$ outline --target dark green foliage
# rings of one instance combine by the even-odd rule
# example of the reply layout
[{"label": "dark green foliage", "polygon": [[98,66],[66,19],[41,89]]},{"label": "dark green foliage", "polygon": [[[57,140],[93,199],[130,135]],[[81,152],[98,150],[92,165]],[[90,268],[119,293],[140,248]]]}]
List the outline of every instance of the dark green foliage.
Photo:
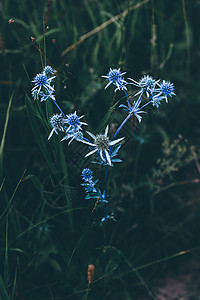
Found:
[{"label": "dark green foliage", "polygon": [[[178,273],[179,267],[199,258],[199,232],[200,208],[199,203],[200,157],[199,146],[200,142],[199,51],[200,4],[199,0],[189,1],[144,1],[52,0],[31,1],[19,0],[0,1],[0,198],[0,266],[0,298],[6,300],[85,299],[121,299],[157,299],[155,286],[168,269]],[[105,82],[100,75],[106,75],[109,68],[120,68],[128,73],[128,77],[138,80],[144,73],[173,82],[177,96],[170,100],[168,104],[163,103],[159,109],[149,109],[149,114],[144,116],[142,123],[136,126],[136,120],[132,117],[121,133],[126,139],[120,150],[119,158],[124,162],[109,169],[108,193],[110,198],[109,213],[114,212],[117,223],[110,220],[106,223],[107,246],[103,245],[102,228],[95,226],[95,200],[84,200],[84,189],[81,185],[81,170],[89,165],[85,158],[86,146],[73,141],[70,147],[56,135],[47,141],[51,129],[48,121],[53,111],[58,112],[50,102],[40,103],[31,99],[31,79],[41,71],[46,62],[57,70],[56,88],[56,99],[66,114],[76,111],[86,116],[89,132],[103,132],[106,124],[110,124],[111,131],[119,125],[125,114],[119,107],[122,93],[113,94],[112,88],[104,90]],[[87,264],[95,264],[95,280],[87,287]],[[100,178],[98,186],[104,181],[102,166],[94,166],[95,178]],[[104,23],[117,15],[110,24]],[[7,23],[10,18],[14,19],[14,23]]]}]

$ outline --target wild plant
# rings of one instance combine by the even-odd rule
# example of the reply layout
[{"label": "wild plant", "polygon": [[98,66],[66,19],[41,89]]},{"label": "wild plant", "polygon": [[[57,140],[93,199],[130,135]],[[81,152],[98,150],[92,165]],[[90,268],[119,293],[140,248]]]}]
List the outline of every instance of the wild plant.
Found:
[{"label": "wild plant", "polygon": [[[162,80],[164,81],[157,80],[148,75],[143,76],[139,81],[129,78],[125,79],[126,72],[121,72],[120,68],[110,69],[106,76],[102,76],[107,82],[105,89],[112,85],[116,86],[115,87],[114,93],[121,92],[126,96],[122,98],[119,106],[127,115],[111,137],[109,133],[109,124],[107,124],[103,132],[95,134],[85,129],[88,124],[84,121],[85,115],[79,116],[76,111],[69,114],[65,114],[57,102],[55,96],[55,88],[53,83],[56,77],[56,71],[50,66],[46,66],[41,73],[37,74],[32,81],[33,85],[32,94],[34,100],[38,100],[42,102],[47,101],[52,101],[55,105],[58,111],[51,116],[49,123],[51,127],[48,138],[49,140],[55,134],[61,136],[61,142],[68,142],[69,147],[72,142],[84,143],[89,148],[88,152],[85,156],[86,160],[89,156],[93,156],[92,164],[99,164],[104,170],[104,187],[99,186],[99,178],[94,178],[93,171],[93,167],[89,168],[84,168],[81,173],[83,183],[81,184],[85,189],[86,194],[85,199],[90,199],[94,201],[94,209],[97,210],[99,208],[103,209],[103,214],[96,224],[103,228],[103,235],[104,245],[106,245],[105,223],[109,220],[116,220],[113,212],[110,211],[110,201],[108,187],[108,183],[109,169],[115,167],[115,164],[123,161],[118,157],[120,150],[124,143],[126,137],[120,137],[121,130],[130,119],[131,117],[135,117],[140,124],[147,105],[150,105],[158,109],[160,105],[163,101],[168,102],[169,98],[175,96],[173,82]],[[136,88],[136,93],[131,95],[128,90],[128,86],[132,86]],[[136,99],[133,101],[130,99]]]}]

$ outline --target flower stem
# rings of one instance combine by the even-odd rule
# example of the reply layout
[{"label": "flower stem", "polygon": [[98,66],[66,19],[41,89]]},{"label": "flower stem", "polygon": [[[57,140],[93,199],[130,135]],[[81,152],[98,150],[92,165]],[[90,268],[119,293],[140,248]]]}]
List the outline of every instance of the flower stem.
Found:
[{"label": "flower stem", "polygon": [[121,124],[118,128],[114,135],[113,140],[114,140],[119,132],[128,120],[132,115],[132,113],[129,113],[128,115]]},{"label": "flower stem", "polygon": [[[106,234],[105,225],[108,214],[108,206],[106,202],[104,204],[104,214],[105,222],[104,220],[102,228],[103,232],[103,242],[106,247],[107,242],[106,239]],[[107,200],[107,189],[108,173],[108,167],[109,166],[105,165],[105,190],[104,192],[105,200]]]},{"label": "flower stem", "polygon": [[138,109],[141,110],[142,109],[151,103],[152,103],[152,100],[151,100],[145,104],[141,107]]},{"label": "flower stem", "polygon": [[65,118],[66,118],[66,115],[65,114],[57,103],[56,101],[51,98],[51,99],[60,111]]},{"label": "flower stem", "polygon": [[87,142],[91,143],[88,139],[84,137],[83,140],[87,141]]},{"label": "flower stem", "polygon": [[129,109],[131,109],[131,105],[129,100],[128,95],[125,89],[124,92],[126,96],[127,102]]},{"label": "flower stem", "polygon": [[[130,113],[128,115],[121,124],[115,133],[113,139],[114,140],[119,132],[128,120],[132,115],[132,113],[130,110]],[[131,106],[129,100],[128,101],[128,96],[125,90],[124,91],[127,99],[128,105],[130,109],[131,110]],[[144,105],[140,108],[137,110],[139,111],[144,107],[148,105],[151,101],[150,101]],[[142,92],[138,98],[137,103],[139,102],[143,94]]]}]

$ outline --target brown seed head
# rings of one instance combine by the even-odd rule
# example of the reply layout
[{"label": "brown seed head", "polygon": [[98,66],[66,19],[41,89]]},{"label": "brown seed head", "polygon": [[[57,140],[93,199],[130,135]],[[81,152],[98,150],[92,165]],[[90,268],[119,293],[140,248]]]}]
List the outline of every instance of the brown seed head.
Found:
[{"label": "brown seed head", "polygon": [[88,265],[88,273],[87,271],[88,277],[88,282],[91,283],[94,279],[95,266],[93,264],[89,264],[91,265]]}]

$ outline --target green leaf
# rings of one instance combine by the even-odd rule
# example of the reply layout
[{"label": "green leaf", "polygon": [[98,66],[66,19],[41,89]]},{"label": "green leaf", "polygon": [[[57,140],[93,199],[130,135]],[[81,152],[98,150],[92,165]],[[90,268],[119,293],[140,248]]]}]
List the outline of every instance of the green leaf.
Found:
[{"label": "green leaf", "polygon": [[4,300],[9,300],[9,297],[5,286],[2,278],[0,274],[0,291],[1,299]]},{"label": "green leaf", "polygon": [[111,106],[106,114],[98,127],[96,132],[100,132],[104,130],[106,126],[111,115],[120,101],[121,101],[121,99],[119,100],[112,106]]},{"label": "green leaf", "polygon": [[3,153],[5,142],[6,133],[7,129],[8,123],[10,112],[11,105],[13,97],[13,92],[10,98],[6,114],[6,118],[4,126],[3,134],[0,147],[0,177],[1,177],[3,166]]},{"label": "green leaf", "polygon": [[49,166],[54,173],[56,170],[56,169],[48,151],[44,141],[44,137],[42,137],[38,124],[38,120],[36,118],[34,109],[31,101],[29,97],[26,94],[26,107],[28,115],[30,122],[35,138],[46,161]]}]

